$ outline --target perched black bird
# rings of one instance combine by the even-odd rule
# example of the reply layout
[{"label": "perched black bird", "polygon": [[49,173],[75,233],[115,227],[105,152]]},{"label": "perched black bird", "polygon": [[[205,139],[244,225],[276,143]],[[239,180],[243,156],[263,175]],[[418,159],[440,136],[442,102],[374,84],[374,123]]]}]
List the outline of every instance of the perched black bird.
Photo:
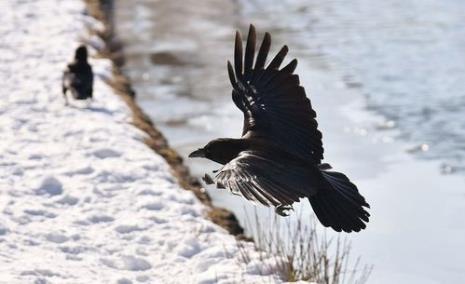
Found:
[{"label": "perched black bird", "polygon": [[206,175],[206,182],[215,183],[220,188],[227,188],[234,193],[267,206],[274,206],[279,214],[301,198],[307,197],[321,223],[338,231],[357,232],[365,228],[370,216],[364,207],[370,206],[359,193],[357,187],[342,173],[331,171],[330,165],[321,163],[323,156],[322,135],[318,128],[316,114],[299,81],[299,77],[293,73],[297,65],[297,59],[293,60],[283,68],[279,69],[288,51],[287,45],[282,48],[266,68],[265,64],[272,39],[267,32],[255,59],[256,36],[255,29],[251,24],[247,41],[244,60],[241,35],[237,31],[235,41],[234,68],[228,60],[229,77],[233,88],[232,98],[237,107],[244,113],[243,131],[241,139],[222,138],[211,141],[206,146],[191,153],[188,157],[203,157],[224,165],[217,173],[213,180]]},{"label": "perched black bird", "polygon": [[74,61],[68,64],[63,74],[62,83],[62,89],[66,104],[68,103],[66,94],[69,89],[74,99],[81,100],[92,99],[93,94],[93,75],[92,68],[87,61],[88,54],[85,46],[81,45],[76,49]]}]

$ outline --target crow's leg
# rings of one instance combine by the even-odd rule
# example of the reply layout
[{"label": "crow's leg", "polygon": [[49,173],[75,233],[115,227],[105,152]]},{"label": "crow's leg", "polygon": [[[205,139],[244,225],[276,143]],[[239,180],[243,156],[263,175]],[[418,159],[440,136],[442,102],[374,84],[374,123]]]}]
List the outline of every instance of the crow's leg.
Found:
[{"label": "crow's leg", "polygon": [[292,205],[283,205],[281,204],[275,208],[275,213],[281,216],[285,217],[290,215],[290,211],[294,211]]},{"label": "crow's leg", "polygon": [[63,97],[65,102],[65,106],[68,106],[68,101],[67,92],[67,88],[65,87],[63,87]]}]

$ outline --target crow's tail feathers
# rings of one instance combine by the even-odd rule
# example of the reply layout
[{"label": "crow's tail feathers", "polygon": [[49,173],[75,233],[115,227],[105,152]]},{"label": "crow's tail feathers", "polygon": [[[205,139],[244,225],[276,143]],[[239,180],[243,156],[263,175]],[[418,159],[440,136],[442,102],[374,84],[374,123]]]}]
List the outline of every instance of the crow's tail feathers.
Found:
[{"label": "crow's tail feathers", "polygon": [[370,214],[363,207],[370,208],[369,204],[365,200],[363,196],[359,194],[357,187],[342,173],[330,171],[321,170],[324,180],[323,184],[325,185],[317,194],[309,198],[311,205],[319,220],[324,226],[332,228],[337,231],[351,232],[353,231],[358,232],[366,227],[365,222],[368,222]]}]

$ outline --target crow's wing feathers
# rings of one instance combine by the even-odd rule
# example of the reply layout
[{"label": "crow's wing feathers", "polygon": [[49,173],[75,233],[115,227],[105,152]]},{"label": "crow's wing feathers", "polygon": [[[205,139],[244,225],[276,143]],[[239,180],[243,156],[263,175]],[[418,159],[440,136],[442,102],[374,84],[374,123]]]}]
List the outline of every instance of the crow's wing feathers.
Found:
[{"label": "crow's wing feathers", "polygon": [[218,187],[227,188],[235,194],[241,195],[247,199],[253,201],[269,206],[290,205],[302,198],[312,194],[312,189],[308,188],[311,183],[311,178],[310,171],[305,167],[274,160],[269,154],[255,151],[245,151],[240,153],[237,157],[224,166],[218,173],[215,178]]},{"label": "crow's wing feathers", "polygon": [[75,75],[71,72],[69,68],[68,67],[64,70],[63,75],[63,83],[66,88],[70,88],[72,87],[72,83],[74,79]]},{"label": "crow's wing feathers", "polygon": [[242,43],[240,34],[236,33],[234,67],[228,62],[229,77],[233,87],[232,97],[235,104],[244,114],[244,120],[243,135],[261,137],[274,142],[288,152],[304,158],[310,159],[319,164],[323,158],[322,134],[317,128],[316,113],[312,108],[310,100],[306,96],[304,88],[300,84],[299,77],[293,73],[297,65],[297,60],[293,60],[286,66],[280,70],[278,69],[282,63],[288,51],[286,45],[281,49],[269,65],[265,68],[266,57],[270,48],[271,39],[268,33],[265,35],[257,56],[255,67],[253,67],[256,40],[255,29],[251,26],[249,33],[244,59],[242,57]]},{"label": "crow's wing feathers", "polygon": [[64,71],[63,74],[63,87],[70,90],[73,95],[76,99],[84,99],[92,97],[93,79],[93,74],[91,66],[87,64],[83,65],[83,64],[79,65],[75,63],[70,63]]}]

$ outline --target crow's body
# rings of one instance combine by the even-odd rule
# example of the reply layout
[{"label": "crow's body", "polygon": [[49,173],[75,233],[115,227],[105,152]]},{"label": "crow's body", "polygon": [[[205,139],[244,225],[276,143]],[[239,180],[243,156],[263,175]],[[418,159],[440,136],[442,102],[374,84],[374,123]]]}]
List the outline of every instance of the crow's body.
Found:
[{"label": "crow's body", "polygon": [[93,72],[91,67],[87,61],[87,50],[85,46],[81,46],[77,48],[74,61],[68,64],[63,74],[62,85],[62,90],[65,101],[67,104],[67,99],[66,94],[69,89],[72,95],[75,100],[81,100],[92,99],[93,95]]},{"label": "crow's body", "polygon": [[239,32],[236,35],[234,68],[228,61],[228,72],[233,87],[232,98],[237,107],[244,113],[243,136],[239,139],[222,138],[211,141],[205,147],[191,153],[190,157],[204,157],[224,165],[218,172],[213,180],[219,188],[227,188],[234,193],[242,195],[247,199],[278,208],[289,206],[303,198],[308,198],[318,218],[323,225],[331,227],[337,231],[349,232],[364,229],[369,219],[369,214],[364,208],[369,206],[354,184],[343,174],[329,170],[331,166],[321,163],[323,156],[322,136],[319,130],[315,112],[312,108],[310,101],[306,96],[304,88],[300,85],[298,76],[293,73],[297,65],[297,60],[292,60],[285,68],[279,69],[288,49],[285,45],[266,68],[265,64],[272,38],[266,33],[255,61],[255,29],[251,25],[243,59],[242,42]]}]

